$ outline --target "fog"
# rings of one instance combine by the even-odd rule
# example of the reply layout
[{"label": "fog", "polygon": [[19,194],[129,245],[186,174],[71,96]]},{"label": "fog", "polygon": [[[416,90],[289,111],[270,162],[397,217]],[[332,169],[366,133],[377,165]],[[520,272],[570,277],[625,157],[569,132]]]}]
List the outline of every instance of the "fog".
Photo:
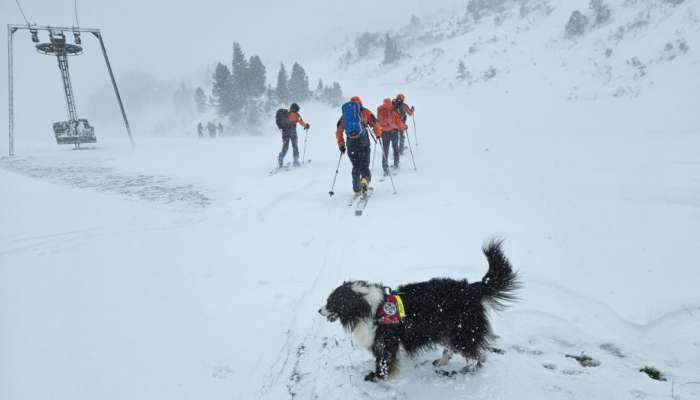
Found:
[{"label": "fog", "polygon": [[[101,28],[119,85],[134,84],[144,86],[163,84],[173,87],[182,81],[196,86],[206,80],[208,68],[219,61],[230,62],[233,41],[241,42],[246,55],[259,54],[268,68],[268,82],[275,76],[278,63],[283,60],[287,63],[322,58],[336,45],[364,30],[378,30],[407,22],[411,15],[423,16],[462,3],[456,0],[441,0],[438,7],[432,2],[413,0],[378,2],[366,0],[353,2],[353,9],[343,9],[334,1],[236,1],[204,0],[196,2],[148,1],[79,1],[77,5],[80,26]],[[64,118],[65,109],[60,80],[55,59],[37,54],[26,30],[14,34],[16,130],[18,136],[51,136],[50,122]],[[85,55],[69,60],[79,115],[90,118],[94,125],[111,124],[116,121],[103,119],[106,115],[117,117],[116,103],[102,104],[109,87],[109,81],[97,42],[91,36],[84,39]],[[54,1],[22,0],[21,4],[30,22],[42,25],[74,26],[75,22],[73,2],[69,0]],[[23,23],[23,18],[13,0],[1,0],[0,13],[3,25]],[[7,63],[3,61],[0,65],[0,100],[2,127],[7,126]],[[130,105],[139,103],[128,91],[125,97],[127,112],[136,113]],[[7,41],[3,39],[1,54],[7,54]],[[84,115],[101,111],[97,116]],[[308,73],[314,78],[314,71]]]}]

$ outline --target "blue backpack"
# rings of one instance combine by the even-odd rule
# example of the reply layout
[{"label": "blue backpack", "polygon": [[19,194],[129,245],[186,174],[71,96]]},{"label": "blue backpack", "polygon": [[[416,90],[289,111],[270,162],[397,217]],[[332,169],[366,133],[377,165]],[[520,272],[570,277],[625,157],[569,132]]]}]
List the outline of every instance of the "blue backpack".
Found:
[{"label": "blue backpack", "polygon": [[351,101],[346,103],[342,107],[342,118],[343,126],[348,137],[355,137],[364,132],[362,124],[362,109],[360,105],[355,102]]}]

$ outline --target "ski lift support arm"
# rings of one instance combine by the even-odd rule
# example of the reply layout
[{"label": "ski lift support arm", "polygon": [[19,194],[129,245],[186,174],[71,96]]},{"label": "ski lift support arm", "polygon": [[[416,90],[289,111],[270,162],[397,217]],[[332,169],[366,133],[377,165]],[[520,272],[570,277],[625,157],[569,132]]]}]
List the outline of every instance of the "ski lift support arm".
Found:
[{"label": "ski lift support arm", "polygon": [[14,156],[14,101],[13,68],[13,35],[17,30],[44,31],[58,31],[71,32],[92,33],[99,41],[114,91],[116,96],[131,145],[135,145],[130,126],[111,66],[100,29],[91,28],[75,27],[48,26],[7,24],[8,34],[8,108],[9,114],[8,118],[9,132],[9,155]]}]

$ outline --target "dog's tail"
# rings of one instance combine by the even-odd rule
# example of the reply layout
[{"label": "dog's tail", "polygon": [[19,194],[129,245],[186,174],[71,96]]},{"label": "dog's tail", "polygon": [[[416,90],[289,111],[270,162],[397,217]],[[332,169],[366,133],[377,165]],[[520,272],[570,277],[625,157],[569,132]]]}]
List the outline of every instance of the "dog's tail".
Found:
[{"label": "dog's tail", "polygon": [[516,293],[522,286],[517,273],[513,269],[509,261],[503,253],[501,248],[503,239],[493,239],[481,247],[488,261],[489,269],[481,281],[482,298],[494,308],[499,310],[505,307],[507,302],[518,300]]}]

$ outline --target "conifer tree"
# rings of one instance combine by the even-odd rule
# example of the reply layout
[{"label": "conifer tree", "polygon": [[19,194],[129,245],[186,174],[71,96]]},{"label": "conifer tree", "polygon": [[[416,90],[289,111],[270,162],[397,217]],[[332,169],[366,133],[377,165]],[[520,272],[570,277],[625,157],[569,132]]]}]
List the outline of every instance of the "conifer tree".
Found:
[{"label": "conifer tree", "polygon": [[223,65],[222,63],[218,63],[213,74],[212,91],[212,97],[217,108],[219,115],[225,115],[230,114],[233,110],[234,101],[233,96],[232,76],[230,71],[227,66]]},{"label": "conifer tree", "polygon": [[391,64],[399,60],[403,55],[400,50],[399,50],[395,40],[393,39],[387,34],[385,38],[385,43],[384,58],[383,65]]},{"label": "conifer tree", "polygon": [[197,88],[194,93],[194,99],[196,106],[197,110],[199,113],[203,113],[206,111],[207,107],[207,99],[206,95],[204,91],[201,87],[197,87]]},{"label": "conifer tree", "polygon": [[290,77],[288,86],[289,88],[289,96],[292,101],[303,101],[309,98],[310,93],[308,76],[306,74],[303,68],[299,64],[295,62],[292,68],[292,72]]},{"label": "conifer tree", "polygon": [[233,109],[236,111],[240,111],[243,107],[247,99],[250,95],[250,89],[248,81],[248,63],[240,45],[238,42],[234,42],[233,47],[233,54],[231,74],[232,74],[233,98]]},{"label": "conifer tree", "polygon": [[289,102],[290,93],[289,92],[289,85],[287,73],[283,63],[280,63],[280,70],[278,74],[276,87],[275,90],[275,94],[278,101],[282,103],[286,103]]},{"label": "conifer tree", "polygon": [[248,77],[249,95],[255,97],[263,95],[265,93],[266,85],[266,69],[259,56],[252,56],[249,61],[248,70]]},{"label": "conifer tree", "polygon": [[464,80],[468,79],[470,75],[468,71],[464,62],[464,61],[460,60],[458,65],[457,68],[457,79],[460,80]]}]

